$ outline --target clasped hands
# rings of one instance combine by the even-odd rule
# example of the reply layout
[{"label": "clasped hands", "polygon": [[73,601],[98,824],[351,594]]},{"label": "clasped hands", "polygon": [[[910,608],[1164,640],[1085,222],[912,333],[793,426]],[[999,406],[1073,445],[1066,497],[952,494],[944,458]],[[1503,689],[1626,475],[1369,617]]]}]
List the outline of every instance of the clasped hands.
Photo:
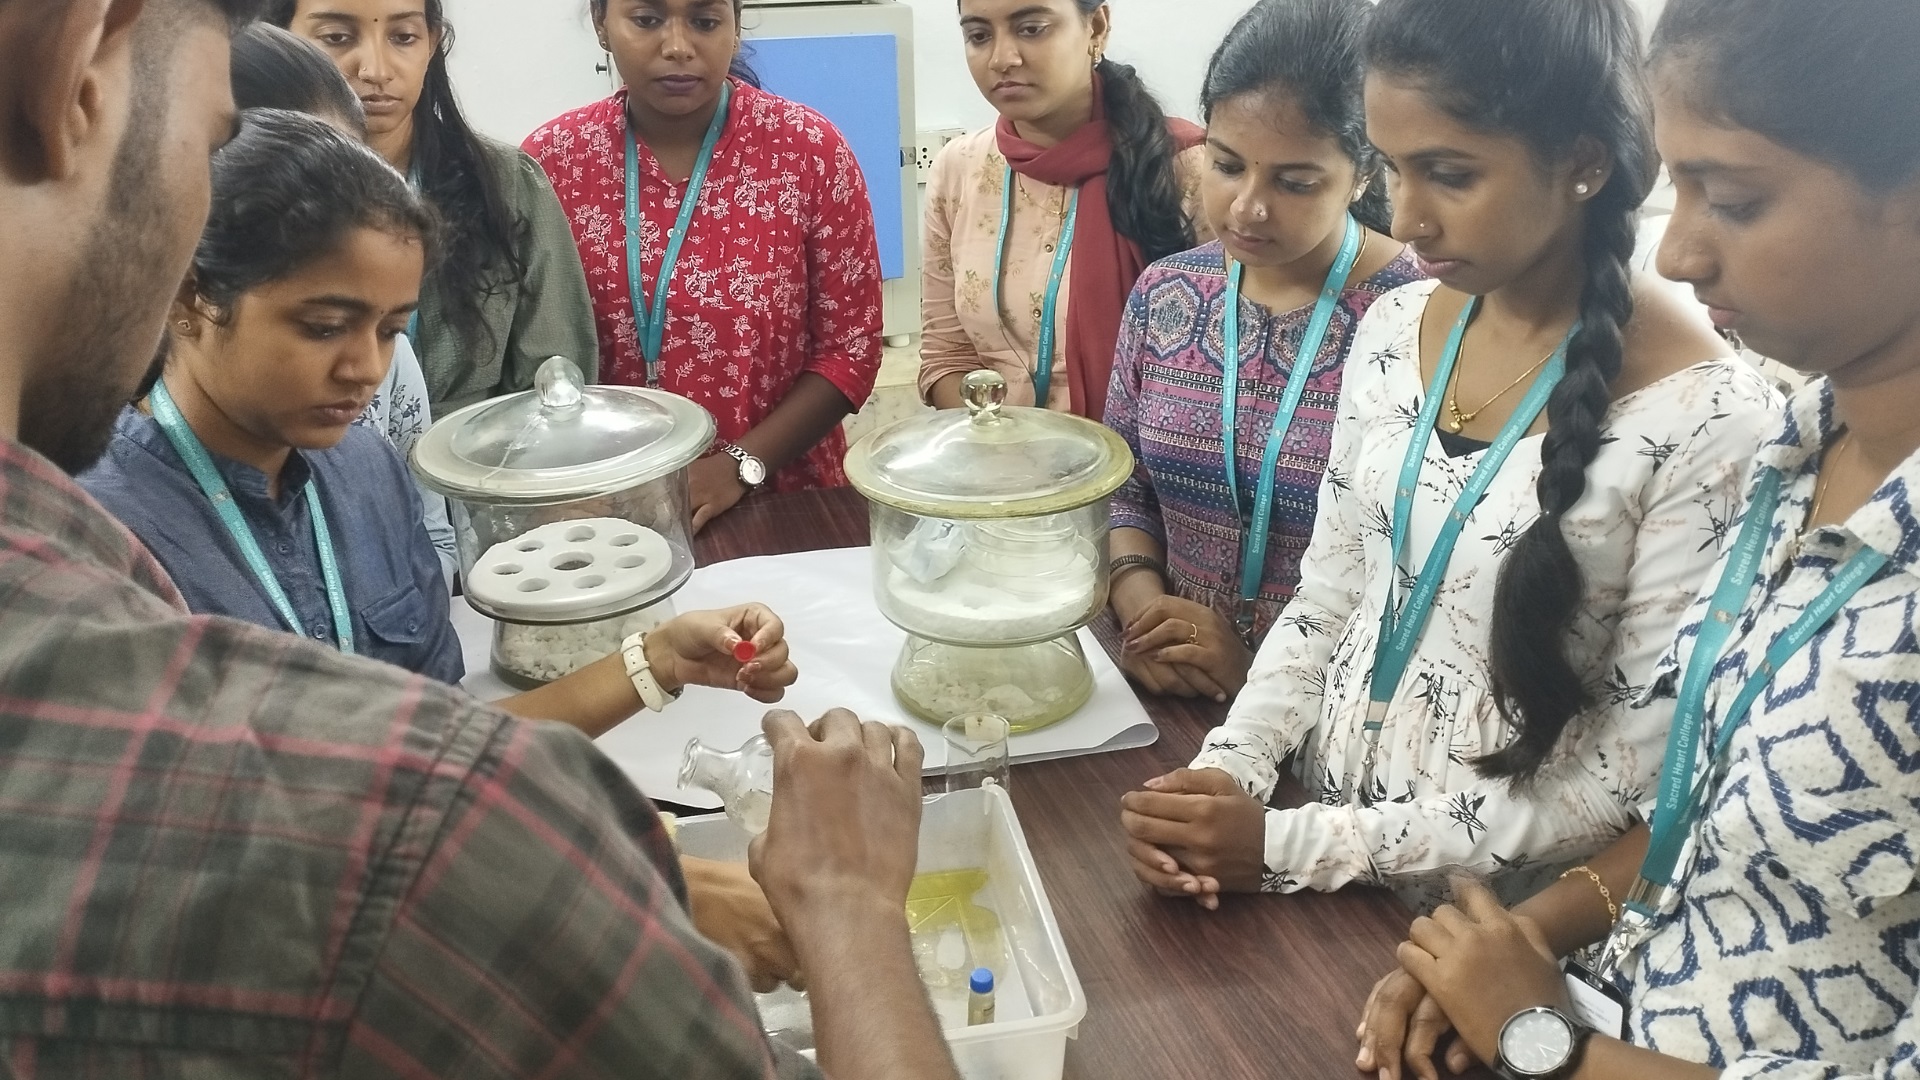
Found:
[{"label": "clasped hands", "polygon": [[1426,1080],[1440,1080],[1436,1054],[1449,1034],[1456,1035],[1441,1058],[1452,1075],[1462,1074],[1479,1062],[1494,1062],[1501,1030],[1511,1016],[1531,1007],[1569,1008],[1564,976],[1541,929],[1532,919],[1512,913],[1480,881],[1463,877],[1455,880],[1456,901],[1412,923],[1408,941],[1398,947],[1399,967],[1377,982],[1366,1004],[1356,1037],[1360,1045],[1355,1067],[1389,1080],[1410,1076]]},{"label": "clasped hands", "polygon": [[1122,668],[1151,693],[1188,697],[1207,697],[1221,704],[1230,701],[1244,685],[1253,659],[1250,651],[1227,621],[1209,607],[1169,594],[1156,597],[1123,627]]}]

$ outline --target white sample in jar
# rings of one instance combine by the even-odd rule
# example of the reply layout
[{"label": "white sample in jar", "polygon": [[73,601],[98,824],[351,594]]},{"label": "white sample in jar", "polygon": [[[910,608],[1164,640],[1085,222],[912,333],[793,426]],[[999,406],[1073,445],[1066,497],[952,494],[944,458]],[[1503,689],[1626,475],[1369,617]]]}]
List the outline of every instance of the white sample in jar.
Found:
[{"label": "white sample in jar", "polygon": [[497,624],[492,660],[501,673],[539,684],[548,684],[617,652],[628,635],[653,629],[674,616],[672,603],[661,602],[641,611],[611,619],[568,625]]},{"label": "white sample in jar", "polygon": [[938,581],[923,584],[897,568],[890,572],[884,588],[895,613],[914,631],[935,639],[988,644],[1056,636],[1081,626],[1092,612],[1098,589],[1093,559],[1076,558],[1068,566],[1045,577],[1020,578],[1012,589],[1009,578],[964,563]]},{"label": "white sample in jar", "polygon": [[1009,682],[983,686],[978,670],[956,670],[928,665],[917,665],[899,675],[899,690],[908,695],[919,707],[934,715],[957,716],[975,712],[989,712],[1005,718],[1017,726],[1051,710],[1065,700],[1069,693],[1068,687],[1048,686],[1032,691]]}]

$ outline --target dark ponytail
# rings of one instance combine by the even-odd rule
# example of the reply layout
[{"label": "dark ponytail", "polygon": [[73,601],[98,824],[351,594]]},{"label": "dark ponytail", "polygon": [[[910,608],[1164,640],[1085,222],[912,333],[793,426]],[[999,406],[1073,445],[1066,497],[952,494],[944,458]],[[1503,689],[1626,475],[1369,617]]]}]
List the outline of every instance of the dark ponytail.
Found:
[{"label": "dark ponytail", "polygon": [[243,113],[239,132],[212,158],[210,215],[193,257],[192,282],[197,296],[219,323],[227,321],[242,295],[293,275],[337,250],[359,228],[420,241],[431,267],[440,235],[435,213],[378,154],[316,117],[287,111],[255,109]]},{"label": "dark ponytail", "polygon": [[1653,38],[1654,63],[1685,65],[1689,91],[1702,113],[1763,135],[1789,149],[1841,169],[1870,191],[1885,192],[1913,181],[1920,169],[1920,3],[1902,0],[1669,0]]},{"label": "dark ponytail", "polygon": [[[1196,244],[1193,225],[1182,204],[1182,192],[1174,166],[1176,147],[1163,110],[1132,66],[1104,58],[1094,70],[1100,79],[1107,125],[1111,132],[1113,153],[1107,179],[1111,219],[1117,233],[1139,244],[1148,263],[1190,249]],[[1076,0],[1083,12],[1097,10],[1107,0]]]},{"label": "dark ponytail", "polygon": [[233,37],[231,56],[231,88],[237,109],[278,109],[344,121],[358,138],[366,139],[366,119],[362,103],[329,56],[312,43],[272,24],[255,22]]},{"label": "dark ponytail", "polygon": [[[510,205],[483,142],[461,113],[452,87],[448,59],[454,40],[454,28],[445,16],[444,0],[423,0],[428,27],[438,38],[438,48],[428,67],[422,93],[414,111],[413,167],[419,176],[422,191],[445,223],[446,250],[434,278],[448,307],[449,320],[465,349],[492,354],[502,346],[485,320],[485,302],[492,296],[519,290],[529,270],[521,254],[530,226]],[[291,26],[299,0],[272,0],[266,18],[282,28]]]},{"label": "dark ponytail", "polygon": [[1550,398],[1538,491],[1540,515],[1504,558],[1497,586],[1491,633],[1492,682],[1497,707],[1518,732],[1505,748],[1476,762],[1481,773],[1525,782],[1544,766],[1568,723],[1591,702],[1590,673],[1577,670],[1568,654],[1568,637],[1585,595],[1585,577],[1562,532],[1563,517],[1586,494],[1587,472],[1602,446],[1602,427],[1623,362],[1625,330],[1633,315],[1631,267],[1638,214],[1657,174],[1636,21],[1625,0],[1382,0],[1368,29],[1367,58],[1372,71],[1423,86],[1447,112],[1473,128],[1512,135],[1525,141],[1543,165],[1563,163],[1585,137],[1607,150],[1613,169],[1605,186],[1586,202],[1582,247],[1586,277],[1579,306],[1582,329],[1569,347],[1566,375]]},{"label": "dark ponytail", "polygon": [[1211,125],[1215,109],[1226,100],[1252,94],[1284,98],[1294,103],[1313,128],[1336,138],[1368,186],[1351,211],[1363,225],[1383,234],[1391,232],[1391,215],[1378,153],[1367,138],[1364,108],[1364,66],[1362,50],[1366,22],[1372,8],[1368,0],[1260,0],[1234,25],[1210,61],[1202,91],[1203,118]]}]

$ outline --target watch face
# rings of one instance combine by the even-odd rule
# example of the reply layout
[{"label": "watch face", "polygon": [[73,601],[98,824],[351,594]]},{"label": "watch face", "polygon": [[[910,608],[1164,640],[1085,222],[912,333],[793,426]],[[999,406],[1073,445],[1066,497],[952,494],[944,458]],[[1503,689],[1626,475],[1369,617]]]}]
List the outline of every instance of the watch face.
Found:
[{"label": "watch face", "polygon": [[1499,1048],[1500,1055],[1511,1071],[1525,1077],[1550,1076],[1565,1066],[1574,1051],[1575,1033],[1569,1021],[1554,1011],[1543,1009],[1533,1009],[1521,1013],[1512,1018],[1501,1032]]},{"label": "watch face", "polygon": [[764,483],[767,477],[766,468],[763,462],[754,457],[749,456],[740,462],[739,474],[742,481],[751,487],[757,487]]}]

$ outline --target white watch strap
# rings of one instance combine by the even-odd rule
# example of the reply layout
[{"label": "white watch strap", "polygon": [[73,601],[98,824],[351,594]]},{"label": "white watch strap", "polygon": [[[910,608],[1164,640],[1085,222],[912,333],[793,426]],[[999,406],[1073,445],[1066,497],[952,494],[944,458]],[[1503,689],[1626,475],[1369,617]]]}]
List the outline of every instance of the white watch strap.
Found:
[{"label": "white watch strap", "polygon": [[642,632],[631,635],[622,645],[622,655],[626,671],[647,710],[660,712],[679,695],[668,695],[653,674],[644,649],[646,634]]}]

